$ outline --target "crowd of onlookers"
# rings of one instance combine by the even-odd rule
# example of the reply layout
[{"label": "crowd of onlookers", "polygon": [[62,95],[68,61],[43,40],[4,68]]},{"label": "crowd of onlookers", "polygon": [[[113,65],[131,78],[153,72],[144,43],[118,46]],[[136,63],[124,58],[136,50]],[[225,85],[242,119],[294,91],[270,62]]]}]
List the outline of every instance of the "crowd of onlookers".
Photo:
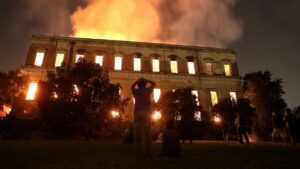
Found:
[{"label": "crowd of onlookers", "polygon": [[292,117],[291,109],[288,108],[284,113],[278,112],[279,113],[273,112],[272,113],[272,125],[273,123],[272,139],[274,143],[276,142],[278,137],[281,137],[283,141],[284,144],[288,144],[288,140],[291,144],[296,144],[296,140],[295,136],[296,132],[296,125],[294,120]]},{"label": "crowd of onlookers", "polygon": [[[154,81],[149,80],[142,78],[140,78],[133,83],[131,87],[132,93],[135,99],[134,116],[134,120],[133,125],[130,125],[129,130],[126,131],[126,136],[124,140],[126,142],[133,142],[134,153],[137,155],[144,153],[149,155],[151,148],[150,149],[152,140],[150,115],[152,110],[151,105],[150,96],[155,86],[156,85]],[[166,125],[162,135],[162,146],[161,150],[160,155],[165,156],[173,156],[177,157],[180,156],[181,149],[180,140],[188,139],[192,142],[192,130],[191,125],[184,125],[184,123],[181,123],[181,128],[185,128],[183,132],[179,133],[175,127],[175,119],[169,120],[166,123]],[[285,113],[278,113],[272,112],[272,119],[273,127],[272,138],[275,142],[275,137],[280,136],[282,137],[284,144],[287,144],[287,139],[289,136],[291,144],[295,144],[296,142],[294,135],[295,132],[291,115],[291,109],[286,109]],[[244,117],[240,112],[236,112],[234,123],[236,132],[235,132],[238,140],[240,144],[243,144],[243,136],[245,139],[247,144],[250,144],[249,138],[247,133],[246,126],[247,117]],[[231,124],[224,120],[223,124],[221,129],[223,134],[223,138],[226,142],[229,139],[230,127]],[[180,121],[184,122],[183,120]]]}]

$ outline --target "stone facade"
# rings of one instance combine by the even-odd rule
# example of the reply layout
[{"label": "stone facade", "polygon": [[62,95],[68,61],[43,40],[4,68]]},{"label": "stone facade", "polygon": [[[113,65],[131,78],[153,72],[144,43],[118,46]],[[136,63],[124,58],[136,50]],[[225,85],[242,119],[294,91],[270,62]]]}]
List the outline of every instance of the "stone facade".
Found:
[{"label": "stone facade", "polygon": [[[236,53],[231,49],[224,49],[177,45],[153,43],[122,41],[74,38],[66,37],[54,37],[50,36],[32,35],[31,42],[23,70],[27,73],[31,75],[31,81],[47,80],[47,71],[55,71],[55,61],[58,53],[63,54],[63,60],[67,66],[72,66],[76,61],[76,55],[82,54],[85,59],[95,62],[95,57],[99,55],[103,56],[103,67],[109,71],[110,78],[112,83],[120,83],[122,87],[122,97],[132,97],[130,89],[131,84],[137,79],[141,77],[147,78],[153,80],[157,83],[157,88],[161,89],[162,93],[175,89],[185,87],[190,87],[198,91],[198,98],[204,110],[209,110],[212,104],[210,91],[216,91],[218,99],[229,97],[229,92],[235,92],[238,97],[242,95],[241,88],[241,79],[239,75],[236,60]],[[122,57],[122,66],[121,70],[115,70],[115,56]],[[126,109],[126,118],[132,118],[133,102],[132,100]],[[134,64],[134,58],[140,58],[141,70],[136,72],[133,68]],[[41,65],[37,66],[36,62],[37,52],[40,52],[44,54]],[[159,59],[159,72],[153,72],[153,59]],[[171,73],[170,61],[176,61],[177,65],[177,73]],[[188,66],[189,61],[194,67],[195,74],[189,73]],[[229,75],[226,75],[224,65],[229,65],[230,69]],[[211,65],[212,71],[208,70],[207,63]]]}]

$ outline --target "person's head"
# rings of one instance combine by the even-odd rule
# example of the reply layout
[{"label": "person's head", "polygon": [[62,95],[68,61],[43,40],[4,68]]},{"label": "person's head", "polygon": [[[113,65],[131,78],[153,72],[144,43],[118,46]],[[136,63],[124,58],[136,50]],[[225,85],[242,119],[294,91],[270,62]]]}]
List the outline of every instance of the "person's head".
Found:
[{"label": "person's head", "polygon": [[140,78],[137,83],[137,86],[140,88],[145,88],[147,84],[147,82],[144,78]]}]

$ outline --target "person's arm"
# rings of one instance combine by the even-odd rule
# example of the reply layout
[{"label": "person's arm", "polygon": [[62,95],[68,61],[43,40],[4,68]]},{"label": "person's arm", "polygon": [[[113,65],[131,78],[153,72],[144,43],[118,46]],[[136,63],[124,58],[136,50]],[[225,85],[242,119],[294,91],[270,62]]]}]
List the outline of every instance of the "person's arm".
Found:
[{"label": "person's arm", "polygon": [[136,85],[139,80],[138,80],[134,82],[131,87],[131,90],[134,91]]},{"label": "person's arm", "polygon": [[149,83],[150,83],[150,88],[153,88],[154,89],[156,85],[157,84],[153,81],[149,80],[146,81]]}]

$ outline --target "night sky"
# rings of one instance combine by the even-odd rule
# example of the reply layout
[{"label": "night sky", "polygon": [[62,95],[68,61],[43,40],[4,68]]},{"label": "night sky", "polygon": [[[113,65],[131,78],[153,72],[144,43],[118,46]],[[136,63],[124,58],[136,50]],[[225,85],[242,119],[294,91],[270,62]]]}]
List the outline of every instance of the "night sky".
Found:
[{"label": "night sky", "polygon": [[[270,70],[275,78],[279,78],[283,80],[284,84],[284,89],[286,93],[284,97],[291,108],[300,105],[300,89],[300,78],[299,80],[300,69],[300,0],[237,0],[233,13],[235,17],[241,20],[243,24],[243,34],[240,40],[230,44],[226,47],[236,49],[240,75],[251,72],[258,71]],[[0,71],[6,71],[15,69],[24,64],[29,43],[29,37],[33,34],[42,34],[63,36],[67,36],[71,34],[71,26],[67,15],[72,13],[78,4],[82,3],[81,0],[75,0],[64,2],[55,1],[47,0],[14,0],[0,0],[0,17],[1,21],[0,42]],[[41,1],[44,5],[46,1],[50,1],[46,9],[39,7]],[[28,1],[33,2],[35,3],[28,3]]]}]

